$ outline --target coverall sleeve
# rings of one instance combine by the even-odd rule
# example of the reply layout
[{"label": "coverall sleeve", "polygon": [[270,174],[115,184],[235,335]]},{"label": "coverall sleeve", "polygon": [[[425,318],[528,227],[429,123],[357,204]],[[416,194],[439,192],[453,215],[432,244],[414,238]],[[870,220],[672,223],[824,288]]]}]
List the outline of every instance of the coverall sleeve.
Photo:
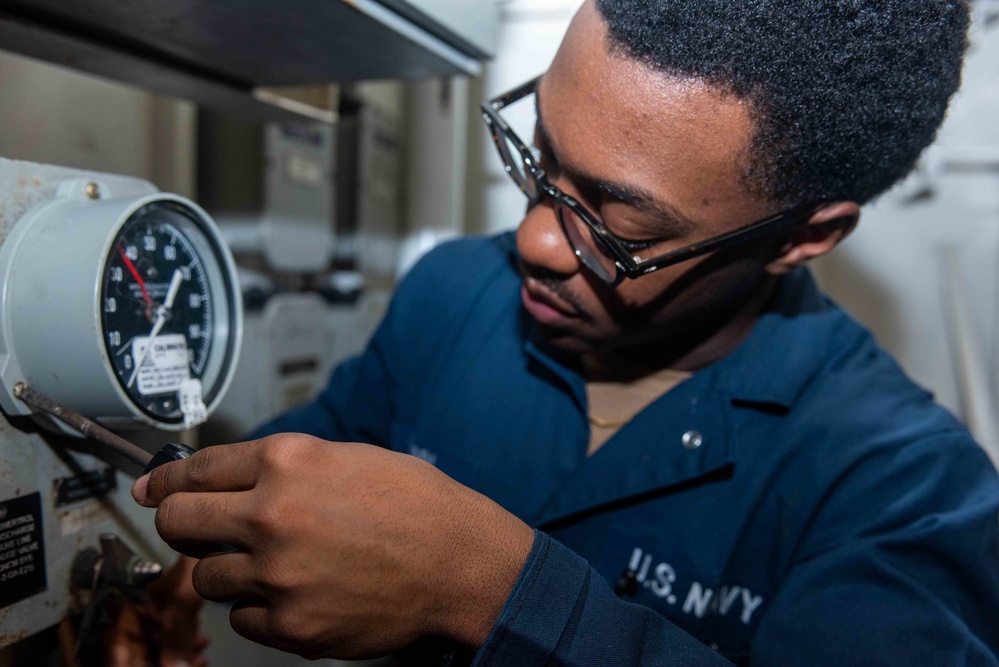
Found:
[{"label": "coverall sleeve", "polygon": [[[753,640],[748,664],[756,666],[999,665],[999,542],[997,478],[978,446],[964,435],[950,442],[924,441],[893,454],[879,453],[857,464],[828,495],[796,560],[791,564]],[[537,532],[534,547],[498,621],[473,664],[477,667],[521,666],[697,666],[732,664],[650,609],[620,600],[598,573],[581,558],[542,533]]]},{"label": "coverall sleeve", "polygon": [[278,433],[304,433],[335,442],[358,442],[386,447],[390,446],[391,426],[396,413],[397,390],[400,374],[406,372],[404,350],[410,349],[417,331],[405,326],[409,312],[420,303],[414,303],[413,291],[419,291],[420,272],[415,267],[410,276],[399,287],[382,322],[362,353],[345,361],[334,370],[327,385],[313,401],[285,412],[254,430],[248,439],[256,439]]},{"label": "coverall sleeve", "polygon": [[623,601],[584,559],[543,533],[536,531],[534,546],[500,617],[473,662],[473,667],[558,667],[663,666],[731,667],[731,663],[647,607]]},{"label": "coverall sleeve", "polygon": [[999,479],[980,447],[964,433],[922,440],[899,450],[877,452],[854,466],[830,492],[799,554],[762,620],[752,647],[753,665],[942,665],[999,666]]},{"label": "coverall sleeve", "polygon": [[[432,250],[415,265],[398,285],[386,315],[362,354],[346,361],[335,370],[326,388],[311,402],[282,414],[253,431],[251,439],[284,432],[308,434],[331,441],[359,442],[387,447],[391,445],[392,425],[397,419],[400,406],[412,406],[411,397],[421,387],[423,364],[436,346],[442,345],[437,326],[463,316],[464,310],[474,305],[455,277],[481,269],[483,248],[492,245],[493,241],[481,240],[475,243],[445,243]],[[505,251],[484,252],[492,266],[505,260]]]},{"label": "coverall sleeve", "polygon": [[376,335],[363,353],[344,362],[334,371],[326,388],[312,401],[284,413],[256,429],[247,439],[257,439],[277,433],[304,433],[335,442],[360,442],[388,447],[391,418],[394,409],[393,398],[387,388],[392,383],[393,371],[384,352],[383,336]]}]

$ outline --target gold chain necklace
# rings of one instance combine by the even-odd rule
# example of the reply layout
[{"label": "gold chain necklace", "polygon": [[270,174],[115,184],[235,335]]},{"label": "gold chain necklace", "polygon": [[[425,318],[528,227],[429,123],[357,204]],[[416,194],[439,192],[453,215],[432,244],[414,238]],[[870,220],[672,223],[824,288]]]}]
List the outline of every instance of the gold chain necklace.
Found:
[{"label": "gold chain necklace", "polygon": [[630,418],[623,421],[616,421],[606,420],[589,414],[588,419],[592,425],[601,428],[620,428],[632,420]]}]

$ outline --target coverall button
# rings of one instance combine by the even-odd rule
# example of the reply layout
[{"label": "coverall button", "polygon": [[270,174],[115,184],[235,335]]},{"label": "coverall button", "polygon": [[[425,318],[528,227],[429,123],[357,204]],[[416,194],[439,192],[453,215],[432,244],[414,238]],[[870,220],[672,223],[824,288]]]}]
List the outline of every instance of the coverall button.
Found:
[{"label": "coverall button", "polygon": [[699,448],[703,443],[703,437],[701,433],[695,430],[692,430],[685,433],[682,437],[682,443],[684,447],[689,450],[693,450]]}]

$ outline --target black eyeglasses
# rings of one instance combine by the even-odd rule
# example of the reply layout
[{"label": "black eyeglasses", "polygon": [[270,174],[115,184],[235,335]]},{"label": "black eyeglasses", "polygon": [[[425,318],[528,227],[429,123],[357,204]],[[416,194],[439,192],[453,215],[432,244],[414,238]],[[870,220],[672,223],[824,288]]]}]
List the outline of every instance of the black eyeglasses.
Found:
[{"label": "black eyeglasses", "polygon": [[822,204],[797,207],[726,233],[656,256],[643,257],[650,249],[629,249],[634,243],[613,235],[602,221],[571,196],[566,194],[550,182],[532,151],[500,115],[499,111],[534,93],[540,77],[482,105],[483,118],[490,131],[507,173],[534,205],[547,196],[553,199],[557,215],[564,232],[580,261],[601,280],[613,287],[626,278],[633,279],[672,265],[709,253],[726,249],[791,227],[806,221]]}]

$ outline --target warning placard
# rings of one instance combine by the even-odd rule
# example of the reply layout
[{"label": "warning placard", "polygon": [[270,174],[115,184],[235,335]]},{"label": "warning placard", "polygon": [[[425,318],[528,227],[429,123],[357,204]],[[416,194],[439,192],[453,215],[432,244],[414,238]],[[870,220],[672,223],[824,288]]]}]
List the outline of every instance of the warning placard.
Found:
[{"label": "warning placard", "polygon": [[142,360],[137,377],[137,388],[142,395],[150,395],[177,392],[183,382],[190,377],[189,362],[186,338],[183,334],[171,334],[154,337],[150,350],[150,337],[136,337],[133,342],[132,358],[137,361]]},{"label": "warning placard", "polygon": [[8,606],[45,590],[47,585],[43,536],[40,492],[0,503],[0,608]]}]

